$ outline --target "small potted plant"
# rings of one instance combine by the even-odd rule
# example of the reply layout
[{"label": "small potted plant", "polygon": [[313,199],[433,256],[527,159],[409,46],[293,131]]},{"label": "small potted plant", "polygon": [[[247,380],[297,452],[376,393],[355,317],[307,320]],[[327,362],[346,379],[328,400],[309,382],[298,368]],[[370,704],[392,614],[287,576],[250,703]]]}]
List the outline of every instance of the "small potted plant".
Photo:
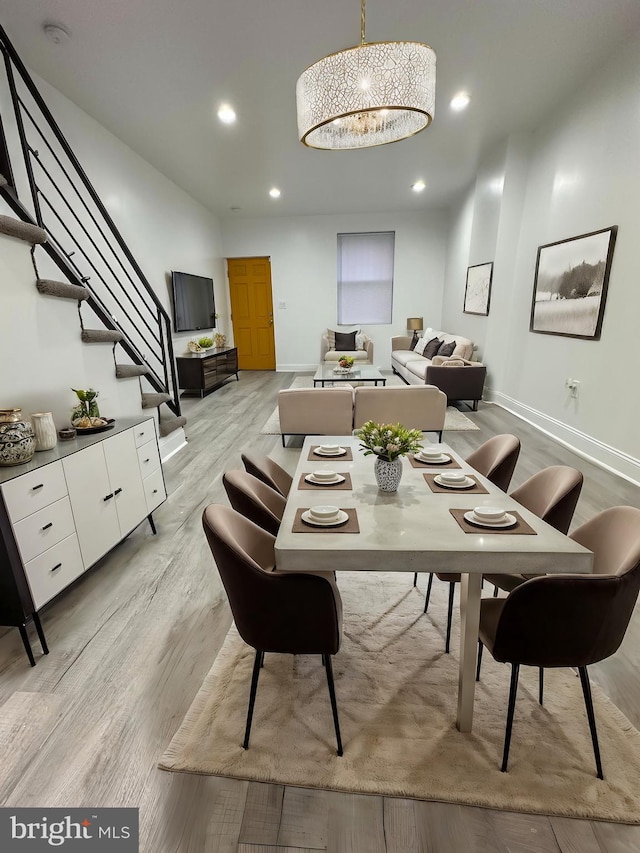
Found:
[{"label": "small potted plant", "polygon": [[348,356],[343,354],[339,356],[338,362],[339,366],[345,370],[350,370],[353,366],[355,359],[353,356]]},{"label": "small potted plant", "polygon": [[204,336],[196,340],[201,349],[205,350],[213,346],[213,338],[209,336]]},{"label": "small potted plant", "polygon": [[364,451],[365,456],[374,454],[376,458],[374,470],[378,486],[382,491],[396,492],[400,482],[402,471],[402,456],[416,452],[421,448],[422,434],[419,430],[406,428],[400,424],[379,424],[368,420],[355,434],[361,443],[360,450]]},{"label": "small potted plant", "polygon": [[79,402],[74,408],[72,412],[71,418],[73,426],[80,429],[87,429],[106,425],[108,421],[100,416],[97,400],[99,392],[91,388],[86,390],[80,389],[72,389],[78,398]]}]

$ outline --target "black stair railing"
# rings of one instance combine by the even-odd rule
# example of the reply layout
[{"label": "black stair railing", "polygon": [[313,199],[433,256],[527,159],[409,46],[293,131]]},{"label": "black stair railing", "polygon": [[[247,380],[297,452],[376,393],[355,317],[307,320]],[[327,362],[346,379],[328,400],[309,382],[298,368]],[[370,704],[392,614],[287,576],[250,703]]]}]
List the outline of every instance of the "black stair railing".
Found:
[{"label": "black stair railing", "polygon": [[[181,414],[169,315],[145,276],[95,188],[87,176],[4,30],[0,26],[0,49],[3,55],[6,79],[0,133],[2,169],[7,182],[0,193],[18,217],[46,229],[50,239],[42,248],[69,282],[87,287],[90,295],[87,303],[107,329],[119,331],[125,336],[120,344],[133,363],[146,366],[150,372],[144,378],[154,390],[171,394],[169,405],[176,415]],[[11,104],[9,116],[5,103]]]}]

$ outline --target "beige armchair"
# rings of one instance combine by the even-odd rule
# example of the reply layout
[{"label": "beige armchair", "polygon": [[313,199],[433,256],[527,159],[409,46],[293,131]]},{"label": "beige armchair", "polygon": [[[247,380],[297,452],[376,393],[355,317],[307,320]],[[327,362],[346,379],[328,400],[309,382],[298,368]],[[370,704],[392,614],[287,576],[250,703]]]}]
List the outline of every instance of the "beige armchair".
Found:
[{"label": "beige armchair", "polygon": [[326,330],[321,337],[321,343],[320,362],[331,361],[337,362],[341,355],[345,355],[352,356],[357,362],[373,364],[373,341],[366,335],[362,334],[361,336],[364,348],[354,350],[334,349],[330,348],[330,341]]}]

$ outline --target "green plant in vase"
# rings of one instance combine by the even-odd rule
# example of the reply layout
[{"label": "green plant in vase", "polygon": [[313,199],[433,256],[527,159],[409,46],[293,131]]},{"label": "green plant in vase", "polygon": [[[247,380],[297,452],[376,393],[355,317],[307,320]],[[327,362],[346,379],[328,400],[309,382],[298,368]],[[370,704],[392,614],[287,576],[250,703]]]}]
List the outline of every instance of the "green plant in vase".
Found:
[{"label": "green plant in vase", "polygon": [[340,355],[338,361],[339,366],[344,369],[349,370],[352,368],[355,361],[354,356]]},{"label": "green plant in vase", "polygon": [[207,349],[213,346],[213,338],[209,336],[203,336],[197,340],[198,345],[203,349]]},{"label": "green plant in vase", "polygon": [[97,399],[99,392],[91,388],[86,390],[80,389],[72,389],[78,398],[78,403],[72,411],[71,418],[73,425],[77,427],[84,428],[103,425],[106,421],[100,415]]}]

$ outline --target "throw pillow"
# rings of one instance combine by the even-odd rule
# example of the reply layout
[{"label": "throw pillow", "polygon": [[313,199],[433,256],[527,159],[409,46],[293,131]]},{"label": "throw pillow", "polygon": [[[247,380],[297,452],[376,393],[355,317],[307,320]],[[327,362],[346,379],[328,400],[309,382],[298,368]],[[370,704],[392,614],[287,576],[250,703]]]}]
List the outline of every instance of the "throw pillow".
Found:
[{"label": "throw pillow", "polygon": [[431,359],[437,354],[442,343],[439,338],[434,338],[429,340],[424,349],[422,354],[426,358]]},{"label": "throw pillow", "polygon": [[413,346],[413,351],[418,354],[423,355],[426,346],[429,340],[423,337],[419,337],[414,347]]},{"label": "throw pillow", "polygon": [[356,331],[348,333],[335,332],[335,349],[338,351],[356,351]]},{"label": "throw pillow", "polygon": [[356,350],[365,350],[366,346],[365,347],[366,341],[366,336],[361,333],[356,333]]},{"label": "throw pillow", "polygon": [[332,329],[327,329],[327,335],[329,350],[335,350],[335,331],[331,330]]},{"label": "throw pillow", "polygon": [[452,355],[456,346],[456,342],[455,341],[448,343],[442,343],[437,352],[439,356],[447,357]]}]

